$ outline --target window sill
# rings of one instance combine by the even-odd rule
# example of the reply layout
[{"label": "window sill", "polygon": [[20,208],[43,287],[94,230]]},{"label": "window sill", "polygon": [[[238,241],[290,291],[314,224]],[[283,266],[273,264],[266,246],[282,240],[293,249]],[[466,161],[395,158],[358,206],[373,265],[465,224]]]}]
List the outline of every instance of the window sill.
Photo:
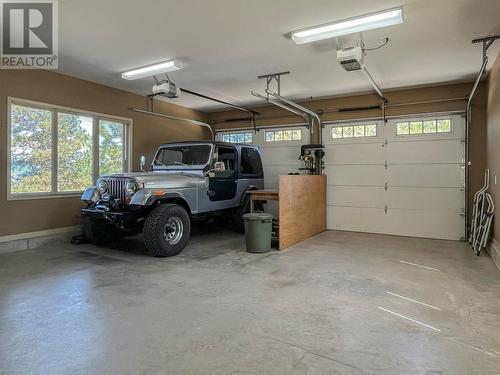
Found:
[{"label": "window sill", "polygon": [[7,201],[18,201],[31,200],[50,199],[73,198],[80,198],[84,191],[80,192],[58,193],[42,193],[36,194],[38,193],[26,194],[18,194],[8,195]]}]

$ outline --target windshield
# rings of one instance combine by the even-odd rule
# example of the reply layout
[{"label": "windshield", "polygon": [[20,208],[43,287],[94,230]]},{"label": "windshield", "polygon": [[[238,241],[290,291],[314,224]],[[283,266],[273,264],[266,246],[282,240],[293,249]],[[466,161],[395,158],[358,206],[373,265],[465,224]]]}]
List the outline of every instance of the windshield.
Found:
[{"label": "windshield", "polygon": [[208,162],[211,149],[211,145],[180,145],[178,146],[174,146],[164,147],[159,150],[154,161],[154,166],[167,167],[204,167]]}]

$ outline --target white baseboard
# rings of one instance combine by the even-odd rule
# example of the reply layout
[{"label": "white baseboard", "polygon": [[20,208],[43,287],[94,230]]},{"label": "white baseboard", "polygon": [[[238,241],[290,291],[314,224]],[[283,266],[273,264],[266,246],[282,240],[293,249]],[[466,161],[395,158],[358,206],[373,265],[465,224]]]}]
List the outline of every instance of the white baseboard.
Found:
[{"label": "white baseboard", "polygon": [[500,245],[495,238],[493,238],[490,244],[487,248],[487,250],[493,261],[499,270],[500,270]]},{"label": "white baseboard", "polygon": [[72,236],[81,232],[81,226],[71,226],[67,227],[57,228],[48,230],[25,233],[4,236],[0,236],[0,254],[33,249],[43,245],[57,240],[68,239]]}]

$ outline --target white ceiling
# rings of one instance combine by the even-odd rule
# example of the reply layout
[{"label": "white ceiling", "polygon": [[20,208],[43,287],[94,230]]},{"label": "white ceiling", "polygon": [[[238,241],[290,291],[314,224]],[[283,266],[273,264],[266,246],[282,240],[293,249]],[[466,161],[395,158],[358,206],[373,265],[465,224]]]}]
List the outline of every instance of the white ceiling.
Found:
[{"label": "white ceiling", "polygon": [[[122,71],[174,58],[182,60],[185,66],[182,70],[171,73],[170,78],[181,87],[243,105],[256,105],[256,99],[249,94],[251,90],[263,91],[266,82],[257,79],[258,75],[289,70],[291,74],[282,78],[282,94],[291,98],[321,97],[369,91],[370,87],[361,72],[345,72],[336,61],[336,41],[332,40],[301,46],[295,45],[286,35],[290,31],[402,5],[404,9],[404,24],[363,33],[366,47],[378,46],[386,35],[391,39],[389,45],[377,51],[369,52],[365,60],[366,65],[382,89],[442,83],[473,78],[480,67],[482,50],[479,44],[470,44],[473,38],[500,32],[500,0],[220,0],[64,0],[59,2],[60,72],[141,94],[149,94],[154,79],[148,78],[132,81],[121,80]],[[204,110],[211,110],[221,107],[209,101],[186,95],[172,101],[178,104]],[[492,61],[500,49],[499,40],[489,50]]]}]

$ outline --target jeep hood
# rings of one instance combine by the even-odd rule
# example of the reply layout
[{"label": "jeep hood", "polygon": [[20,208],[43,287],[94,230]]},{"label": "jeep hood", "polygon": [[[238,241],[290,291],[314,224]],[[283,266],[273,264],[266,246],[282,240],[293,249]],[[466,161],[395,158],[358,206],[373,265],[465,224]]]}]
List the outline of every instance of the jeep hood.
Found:
[{"label": "jeep hood", "polygon": [[167,186],[171,188],[178,187],[184,187],[204,177],[202,171],[184,172],[162,171],[156,171],[154,172],[131,172],[101,176],[104,178],[132,178],[137,181],[141,188],[150,188],[163,187]]}]

